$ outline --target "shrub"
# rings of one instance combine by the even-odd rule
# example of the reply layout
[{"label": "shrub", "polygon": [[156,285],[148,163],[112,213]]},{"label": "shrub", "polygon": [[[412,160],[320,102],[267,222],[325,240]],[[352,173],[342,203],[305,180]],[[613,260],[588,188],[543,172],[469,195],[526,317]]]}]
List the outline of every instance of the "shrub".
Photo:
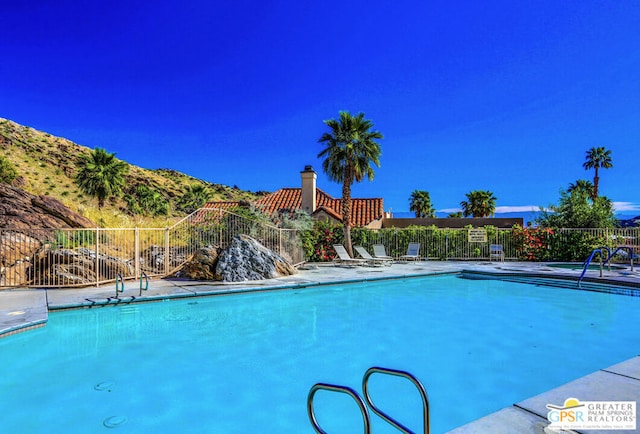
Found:
[{"label": "shrub", "polygon": [[17,172],[13,166],[4,156],[0,156],[0,183],[11,184],[15,180],[17,176]]},{"label": "shrub", "polygon": [[310,230],[301,231],[301,236],[302,244],[307,260],[314,262],[324,262],[333,260],[336,256],[335,252],[332,246],[335,244],[343,244],[343,233],[342,226],[336,224],[323,221],[316,221]]},{"label": "shrub", "polygon": [[513,242],[520,260],[535,261],[543,261],[551,258],[550,243],[554,234],[553,230],[549,228],[525,228],[517,225],[512,228],[512,236]]}]

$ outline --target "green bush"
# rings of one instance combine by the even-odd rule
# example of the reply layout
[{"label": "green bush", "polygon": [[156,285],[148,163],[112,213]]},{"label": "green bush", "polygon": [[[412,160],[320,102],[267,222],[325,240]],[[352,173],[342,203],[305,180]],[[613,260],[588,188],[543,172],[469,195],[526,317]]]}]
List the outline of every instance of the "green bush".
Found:
[{"label": "green bush", "polygon": [[17,176],[17,172],[13,166],[4,156],[0,156],[0,183],[10,184],[14,181]]},{"label": "green bush", "polygon": [[[335,244],[343,244],[343,233],[342,226],[336,224],[323,221],[315,221],[312,228],[301,232],[301,238],[302,244],[307,260],[313,262],[324,262],[332,260],[337,256],[332,246]],[[352,234],[354,244],[356,244],[353,232]]]}]

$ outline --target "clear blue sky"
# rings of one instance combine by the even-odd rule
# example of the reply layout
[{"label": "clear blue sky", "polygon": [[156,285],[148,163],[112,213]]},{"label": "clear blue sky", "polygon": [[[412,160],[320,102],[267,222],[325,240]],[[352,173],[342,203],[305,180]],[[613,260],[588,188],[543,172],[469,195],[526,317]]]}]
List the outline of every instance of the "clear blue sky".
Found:
[{"label": "clear blue sky", "polygon": [[101,147],[127,161],[146,168],[171,168],[208,181],[255,191],[299,186],[302,167],[311,163],[319,173],[318,187],[339,198],[342,190],[322,174],[318,139],[325,130],[323,120],[337,117],[340,110],[363,112],[383,134],[381,164],[374,181],[354,185],[353,197],[383,197],[387,210],[408,211],[408,198],[414,189],[428,190],[437,210],[456,209],[469,191],[479,189],[494,191],[498,207],[536,208],[558,202],[559,190],[578,179],[592,179],[593,173],[582,168],[587,148],[603,145],[612,151],[614,167],[601,173],[600,191],[629,213],[640,214],[640,2],[633,0],[605,1],[379,1],[226,1],[196,0],[136,1],[27,0],[2,3],[0,18],[0,116],[69,139],[90,148]]}]

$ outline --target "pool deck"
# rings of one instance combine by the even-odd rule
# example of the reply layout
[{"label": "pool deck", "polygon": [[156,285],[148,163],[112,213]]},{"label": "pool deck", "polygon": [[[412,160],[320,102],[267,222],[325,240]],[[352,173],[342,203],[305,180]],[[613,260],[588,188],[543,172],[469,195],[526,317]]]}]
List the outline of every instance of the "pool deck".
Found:
[{"label": "pool deck", "polygon": [[[141,290],[138,281],[127,281],[123,292],[117,293],[114,284],[106,286],[68,289],[19,288],[0,290],[0,337],[47,325],[48,311],[59,309],[105,307],[112,305],[156,301],[171,298],[219,295],[250,291],[264,291],[300,288],[331,284],[369,281],[394,278],[407,278],[429,275],[466,272],[486,274],[499,278],[552,278],[573,286],[582,271],[556,268],[540,263],[501,262],[416,261],[395,263],[390,266],[378,267],[360,266],[351,267],[321,264],[309,264],[301,269],[296,275],[258,282],[227,283],[164,279],[150,280],[148,290]],[[566,399],[571,397],[591,401],[640,401],[640,357],[637,356],[520,402],[451,431],[455,434],[486,433],[498,434],[515,433],[553,433],[548,427],[546,404],[562,405]],[[601,280],[598,271],[587,271],[587,284],[597,284],[601,283],[631,285],[630,291],[640,293],[640,266],[633,272],[626,270],[605,270]],[[589,430],[584,433],[627,432],[631,431],[603,431]]]}]

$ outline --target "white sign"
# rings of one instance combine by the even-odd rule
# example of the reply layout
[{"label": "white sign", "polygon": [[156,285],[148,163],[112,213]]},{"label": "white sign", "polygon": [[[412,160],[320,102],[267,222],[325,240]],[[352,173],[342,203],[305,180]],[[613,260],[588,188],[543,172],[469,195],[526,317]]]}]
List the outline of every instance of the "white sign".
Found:
[{"label": "white sign", "polygon": [[468,236],[468,241],[471,243],[483,243],[487,242],[487,234],[486,230],[482,229],[469,229]]}]

